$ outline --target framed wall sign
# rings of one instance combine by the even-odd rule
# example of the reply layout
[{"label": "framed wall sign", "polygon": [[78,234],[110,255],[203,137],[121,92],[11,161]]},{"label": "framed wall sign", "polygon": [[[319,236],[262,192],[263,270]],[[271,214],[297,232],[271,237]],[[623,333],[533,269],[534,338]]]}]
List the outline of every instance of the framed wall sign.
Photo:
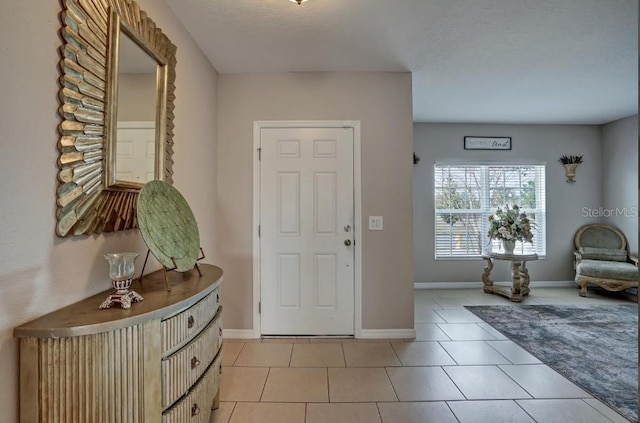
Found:
[{"label": "framed wall sign", "polygon": [[464,150],[512,150],[511,137],[484,137],[464,136]]}]

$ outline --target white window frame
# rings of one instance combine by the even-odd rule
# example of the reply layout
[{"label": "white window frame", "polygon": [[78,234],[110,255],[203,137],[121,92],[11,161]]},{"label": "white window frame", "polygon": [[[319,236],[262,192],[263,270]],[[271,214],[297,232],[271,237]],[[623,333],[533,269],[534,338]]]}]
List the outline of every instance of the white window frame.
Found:
[{"label": "white window frame", "polygon": [[[481,255],[489,251],[500,252],[500,242],[496,240],[490,240],[487,236],[489,225],[488,216],[496,211],[496,207],[490,207],[489,169],[497,167],[511,168],[516,167],[533,167],[535,174],[535,193],[536,203],[535,208],[522,207],[529,217],[535,216],[535,224],[533,245],[517,242],[515,253],[525,253],[524,254],[536,252],[540,258],[544,258],[546,254],[546,163],[492,162],[435,162],[434,167],[434,179],[432,188],[434,193],[434,259],[439,260],[459,260],[480,259]],[[472,209],[437,209],[437,191],[437,171],[446,168],[468,168],[466,167],[481,168],[482,172],[480,203],[480,208]],[[441,213],[449,213],[475,215],[480,214],[480,228],[481,250],[480,254],[470,253],[454,254],[451,249],[449,255],[438,249],[438,224]],[[454,234],[450,234],[451,240]]]}]

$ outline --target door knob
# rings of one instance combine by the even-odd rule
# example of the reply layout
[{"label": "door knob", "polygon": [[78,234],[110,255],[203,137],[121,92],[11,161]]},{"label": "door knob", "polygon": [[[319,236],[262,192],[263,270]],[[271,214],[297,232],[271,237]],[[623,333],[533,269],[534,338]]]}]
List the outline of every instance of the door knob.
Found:
[{"label": "door knob", "polygon": [[346,246],[350,246],[351,245],[351,241],[352,240],[348,239],[344,241],[344,245]]}]

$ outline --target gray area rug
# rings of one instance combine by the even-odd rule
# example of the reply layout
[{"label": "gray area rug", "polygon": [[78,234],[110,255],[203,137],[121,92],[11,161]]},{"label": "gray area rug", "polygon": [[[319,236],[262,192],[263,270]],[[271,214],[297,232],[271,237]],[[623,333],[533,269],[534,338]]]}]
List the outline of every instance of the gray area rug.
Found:
[{"label": "gray area rug", "polygon": [[534,305],[492,306],[466,306],[466,308],[546,364],[633,422],[638,422],[638,306],[633,304],[615,304],[610,305],[558,306]]}]

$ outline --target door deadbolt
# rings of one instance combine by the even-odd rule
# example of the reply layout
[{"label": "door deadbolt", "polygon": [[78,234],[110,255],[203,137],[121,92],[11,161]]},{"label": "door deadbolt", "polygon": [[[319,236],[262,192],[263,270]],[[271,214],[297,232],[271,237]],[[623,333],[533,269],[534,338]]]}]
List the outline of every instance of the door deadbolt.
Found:
[{"label": "door deadbolt", "polygon": [[348,239],[344,241],[344,245],[346,246],[350,246],[351,245],[351,241],[352,240]]},{"label": "door deadbolt", "polygon": [[345,233],[346,232],[350,232],[351,230],[351,226],[349,225],[348,225],[344,226]]}]

